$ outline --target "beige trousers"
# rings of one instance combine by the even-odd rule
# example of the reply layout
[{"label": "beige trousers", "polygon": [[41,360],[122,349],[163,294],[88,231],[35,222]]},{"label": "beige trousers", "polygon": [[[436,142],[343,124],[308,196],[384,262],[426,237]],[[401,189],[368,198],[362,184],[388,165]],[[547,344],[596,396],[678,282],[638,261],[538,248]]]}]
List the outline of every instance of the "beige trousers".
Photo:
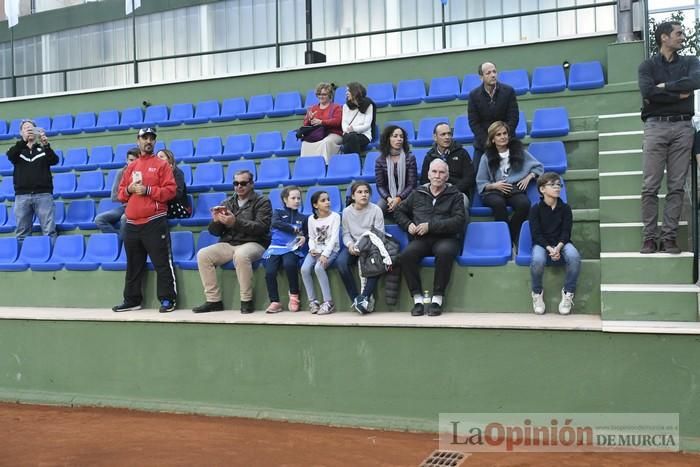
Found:
[{"label": "beige trousers", "polygon": [[201,249],[197,254],[198,267],[204,290],[206,302],[216,302],[221,301],[221,292],[217,282],[216,267],[233,260],[240,289],[240,301],[248,301],[253,300],[253,286],[252,282],[253,274],[252,263],[261,258],[265,250],[263,246],[254,242],[250,242],[236,246],[224,242],[220,242]]}]

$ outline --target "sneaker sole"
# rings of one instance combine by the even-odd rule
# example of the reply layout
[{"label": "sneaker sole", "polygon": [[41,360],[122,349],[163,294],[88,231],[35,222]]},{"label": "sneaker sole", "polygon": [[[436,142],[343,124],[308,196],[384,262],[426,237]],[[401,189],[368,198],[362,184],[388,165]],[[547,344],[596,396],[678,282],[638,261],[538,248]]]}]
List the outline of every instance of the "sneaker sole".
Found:
[{"label": "sneaker sole", "polygon": [[141,305],[137,305],[139,306],[135,306],[127,308],[123,308],[117,309],[113,308],[112,311],[115,312],[135,311],[143,309]]}]

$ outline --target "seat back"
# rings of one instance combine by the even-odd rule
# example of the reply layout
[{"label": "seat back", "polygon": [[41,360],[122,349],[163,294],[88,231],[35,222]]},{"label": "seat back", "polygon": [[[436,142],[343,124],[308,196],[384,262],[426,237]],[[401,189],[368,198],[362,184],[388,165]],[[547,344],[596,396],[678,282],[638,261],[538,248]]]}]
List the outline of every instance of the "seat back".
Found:
[{"label": "seat back", "polygon": [[102,263],[103,262],[111,262],[115,261],[119,254],[119,238],[117,234],[113,233],[100,233],[90,235],[87,244],[86,253],[84,257],[85,261]]},{"label": "seat back", "polygon": [[83,235],[61,235],[57,237],[51,257],[48,262],[55,262],[57,263],[70,261],[75,262],[81,261],[85,253],[85,248]]},{"label": "seat back", "polygon": [[194,153],[194,144],[192,139],[178,139],[170,141],[169,148],[173,153],[177,161],[181,161],[192,157]]},{"label": "seat back", "polygon": [[93,222],[96,212],[95,205],[95,201],[91,199],[87,200],[76,200],[70,203],[66,211],[65,222],[72,224],[82,222]]},{"label": "seat back", "polygon": [[195,251],[195,246],[193,233],[190,231],[174,231],[170,233],[172,254],[174,262],[175,261],[191,260],[194,255]]},{"label": "seat back", "polygon": [[41,263],[46,262],[50,258],[52,249],[51,240],[50,236],[32,236],[24,238],[18,260],[19,261],[27,263]]},{"label": "seat back", "polygon": [[326,191],[329,195],[331,206],[331,210],[336,212],[341,213],[344,207],[338,187],[334,186],[312,186],[307,191],[304,198],[302,213],[303,212],[309,215],[313,212],[311,204],[311,198],[314,193],[318,191]]},{"label": "seat back", "polygon": [[498,72],[498,80],[503,83],[507,84],[514,88],[516,95],[521,95],[529,92],[530,88],[529,76],[525,69],[517,69],[515,70],[506,70]]},{"label": "seat back", "polygon": [[548,66],[536,67],[533,71],[531,89],[529,90],[533,93],[542,93],[559,92],[566,89],[566,78],[563,66],[561,65]]},{"label": "seat back", "polygon": [[196,148],[195,156],[209,156],[220,155],[222,151],[222,147],[221,138],[217,136],[211,137],[205,137],[199,138]]}]

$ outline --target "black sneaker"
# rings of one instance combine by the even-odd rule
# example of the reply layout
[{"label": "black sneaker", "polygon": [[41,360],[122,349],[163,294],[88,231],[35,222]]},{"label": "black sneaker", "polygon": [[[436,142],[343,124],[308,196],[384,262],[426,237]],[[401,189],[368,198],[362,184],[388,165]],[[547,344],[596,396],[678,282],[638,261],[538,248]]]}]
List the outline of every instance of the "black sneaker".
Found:
[{"label": "black sneaker", "polygon": [[133,311],[142,309],[142,305],[140,304],[130,304],[125,302],[119,305],[112,307],[112,311],[114,312],[118,312]]},{"label": "black sneaker", "polygon": [[161,305],[159,309],[160,314],[161,313],[165,313],[174,311],[176,307],[176,302],[168,299],[165,299],[161,301]]},{"label": "black sneaker", "polygon": [[217,302],[206,302],[203,304],[192,309],[193,313],[205,313],[219,311],[223,311],[224,309],[222,300]]},{"label": "black sneaker", "polygon": [[411,315],[414,316],[420,316],[424,315],[424,307],[422,303],[416,303],[418,304],[414,304],[413,308],[411,310]]},{"label": "black sneaker", "polygon": [[254,312],[255,311],[254,307],[254,303],[251,299],[250,301],[241,301],[240,310],[241,308],[241,313],[245,314],[249,314]]},{"label": "black sneaker", "polygon": [[645,239],[640,250],[641,255],[642,254],[649,254],[656,253],[658,250],[656,241],[653,239]]},{"label": "black sneaker", "polygon": [[434,302],[433,302],[429,305],[428,312],[428,316],[437,316],[441,315],[441,305],[438,304]]}]

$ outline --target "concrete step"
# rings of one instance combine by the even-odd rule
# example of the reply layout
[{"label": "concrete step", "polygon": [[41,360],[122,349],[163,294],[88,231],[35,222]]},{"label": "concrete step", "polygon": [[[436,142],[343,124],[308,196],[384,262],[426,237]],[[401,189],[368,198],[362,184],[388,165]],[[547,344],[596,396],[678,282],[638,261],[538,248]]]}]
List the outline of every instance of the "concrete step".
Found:
[{"label": "concrete step", "polygon": [[[636,171],[608,172],[601,172],[599,180],[600,190],[601,196],[636,195],[641,193],[642,183],[643,178],[641,169]],[[666,180],[664,176],[661,184],[660,193],[664,195],[667,191],[666,186]]]},{"label": "concrete step", "polygon": [[600,115],[598,121],[598,132],[613,132],[637,130],[642,129],[642,123],[639,112],[634,113],[616,114],[604,115]]},{"label": "concrete step", "polygon": [[[641,246],[642,238],[642,222],[630,222],[626,223],[618,222],[612,222],[610,223],[600,223],[600,242],[601,252],[638,252]],[[689,241],[688,224],[686,221],[681,221],[679,227],[677,241],[679,246],[685,251],[689,250],[688,245],[693,243]]]},{"label": "concrete step", "polygon": [[642,148],[637,148],[635,149],[631,149],[600,151],[599,154],[599,169],[601,173],[608,172],[615,172],[641,170],[642,168]]},{"label": "concrete step", "polygon": [[661,284],[601,284],[601,300],[602,316],[604,320],[670,321],[698,321],[698,295],[700,287],[693,285]]},{"label": "concrete step", "polygon": [[603,252],[601,256],[601,283],[649,284],[692,284],[692,276],[693,254],[689,252],[684,252],[679,255],[671,255],[666,253],[642,254],[635,252]]},{"label": "concrete step", "polygon": [[599,132],[599,150],[602,151],[619,150],[640,149],[642,148],[643,132],[640,128],[639,130],[635,130],[616,132]]},{"label": "concrete step", "polygon": [[[641,194],[634,194],[636,195],[600,196],[600,222],[641,222]],[[659,194],[659,212],[662,213],[665,205],[665,195]]]}]

